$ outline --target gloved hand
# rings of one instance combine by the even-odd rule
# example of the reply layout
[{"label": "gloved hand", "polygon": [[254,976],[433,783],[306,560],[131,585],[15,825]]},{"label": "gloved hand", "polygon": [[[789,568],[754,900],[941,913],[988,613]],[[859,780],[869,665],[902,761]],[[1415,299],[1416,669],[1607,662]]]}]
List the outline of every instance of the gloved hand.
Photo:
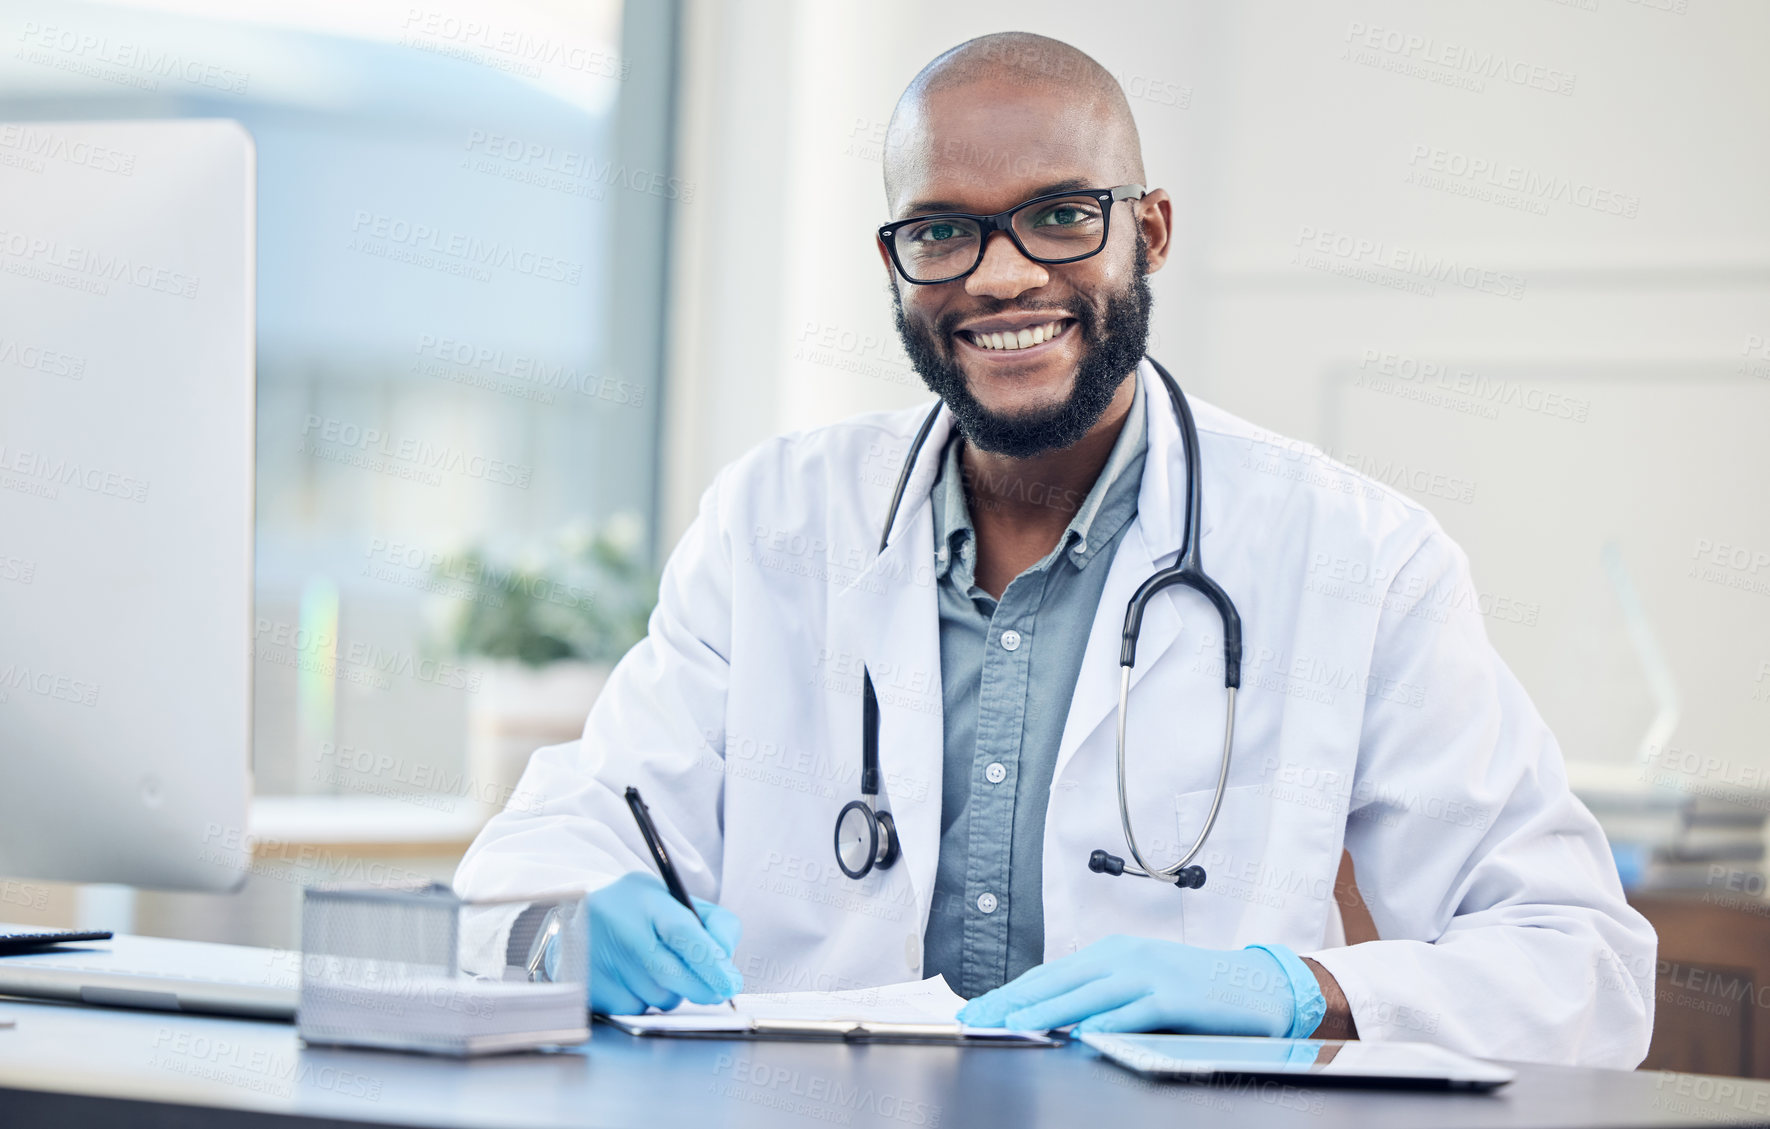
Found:
[{"label": "gloved hand", "polygon": [[[1201,1034],[1303,1037],[1313,1032],[1326,1010],[1316,978],[1293,952],[1280,946],[1215,951],[1164,940],[1114,935],[1029,971],[1005,985],[971,1000],[957,1015],[962,1022],[976,1026],[1042,1030],[1076,1024],[1078,1031],[1127,1032],[1161,1030]],[[1293,984],[1300,974],[1307,983]]]},{"label": "gloved hand", "polygon": [[706,926],[671,896],[662,881],[648,872],[632,872],[590,895],[591,970],[590,1005],[594,1012],[611,1015],[641,1014],[651,1005],[666,1011],[686,999],[699,1004],[719,1004],[742,989],[742,976],[730,960],[741,934],[741,923],[731,911],[699,898],[692,899]]}]

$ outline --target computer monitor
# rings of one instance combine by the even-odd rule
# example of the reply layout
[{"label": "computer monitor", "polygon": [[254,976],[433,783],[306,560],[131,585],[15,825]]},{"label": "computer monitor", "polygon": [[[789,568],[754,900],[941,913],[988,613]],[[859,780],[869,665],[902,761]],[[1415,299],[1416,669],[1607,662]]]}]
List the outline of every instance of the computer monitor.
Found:
[{"label": "computer monitor", "polygon": [[251,794],[251,679],[254,473],[255,151],[248,132],[231,120],[0,123],[0,866],[1,877],[224,891],[242,883],[251,857],[245,831]]}]

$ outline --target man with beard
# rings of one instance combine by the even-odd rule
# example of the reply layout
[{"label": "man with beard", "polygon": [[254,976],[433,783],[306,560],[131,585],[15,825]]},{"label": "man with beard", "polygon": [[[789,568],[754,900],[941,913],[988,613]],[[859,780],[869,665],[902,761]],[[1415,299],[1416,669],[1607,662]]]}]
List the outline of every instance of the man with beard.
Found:
[{"label": "man with beard", "polygon": [[[592,1005],[610,1014],[724,999],[739,989],[858,988],[940,973],[968,1002],[959,1018],[978,1026],[1413,1039],[1496,1057],[1633,1066],[1644,1056],[1651,1024],[1654,933],[1626,903],[1598,825],[1568,791],[1558,748],[1520,686],[1486,642],[1464,556],[1420,506],[1308,449],[1196,401],[1202,550],[1243,618],[1246,660],[1226,781],[1220,780],[1227,627],[1198,591],[1171,587],[1148,598],[1124,713],[1126,765],[1115,766],[1120,630],[1132,594],[1180,555],[1189,475],[1178,407],[1145,354],[1151,299],[1146,277],[1172,253],[1172,203],[1147,184],[1136,129],[1121,88],[1092,58],[1054,39],[1012,32],[966,42],[929,63],[899,99],[883,154],[888,209],[877,239],[906,353],[939,400],[938,411],[882,413],[771,441],[722,472],[669,562],[648,637],[617,667],[577,743],[537,751],[520,786],[539,808],[497,816],[473,845],[455,880],[465,894],[512,894],[573,885],[592,890]],[[693,914],[666,894],[620,798],[640,785],[687,886],[705,899]],[[1214,815],[1194,882],[1100,865],[1101,847],[1124,849],[1123,802],[1157,868],[1185,855]],[[1332,889],[1343,847],[1353,857],[1380,939],[1348,945]]]}]

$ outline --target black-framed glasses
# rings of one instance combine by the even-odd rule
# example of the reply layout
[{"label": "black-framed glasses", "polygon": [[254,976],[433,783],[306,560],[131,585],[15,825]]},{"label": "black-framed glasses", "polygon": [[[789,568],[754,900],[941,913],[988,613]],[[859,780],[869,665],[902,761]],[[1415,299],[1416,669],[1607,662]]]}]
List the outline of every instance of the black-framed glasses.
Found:
[{"label": "black-framed glasses", "polygon": [[1005,231],[1025,258],[1048,265],[1074,262],[1095,255],[1106,245],[1113,203],[1145,196],[1144,186],[1132,184],[1106,189],[1084,189],[1040,195],[993,216],[954,212],[917,216],[883,225],[877,231],[903,279],[916,284],[946,283],[965,277],[980,265],[989,236],[997,231]]}]

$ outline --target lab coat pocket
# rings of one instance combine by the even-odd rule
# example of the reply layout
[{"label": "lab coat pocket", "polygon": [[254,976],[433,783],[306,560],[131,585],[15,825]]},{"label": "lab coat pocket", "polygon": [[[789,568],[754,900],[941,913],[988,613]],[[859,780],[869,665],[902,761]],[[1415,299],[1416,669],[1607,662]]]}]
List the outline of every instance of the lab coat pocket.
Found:
[{"label": "lab coat pocket", "polygon": [[[1310,948],[1319,944],[1332,896],[1333,873],[1285,846],[1287,823],[1278,819],[1270,789],[1264,783],[1227,787],[1215,823],[1193,863],[1206,869],[1206,880],[1203,888],[1176,891],[1182,903],[1182,925],[1185,943],[1208,948],[1236,948],[1255,942],[1275,942]],[[1175,797],[1175,841],[1150,861],[1169,866],[1195,841],[1204,826],[1216,789],[1210,788],[1182,793]]]}]

